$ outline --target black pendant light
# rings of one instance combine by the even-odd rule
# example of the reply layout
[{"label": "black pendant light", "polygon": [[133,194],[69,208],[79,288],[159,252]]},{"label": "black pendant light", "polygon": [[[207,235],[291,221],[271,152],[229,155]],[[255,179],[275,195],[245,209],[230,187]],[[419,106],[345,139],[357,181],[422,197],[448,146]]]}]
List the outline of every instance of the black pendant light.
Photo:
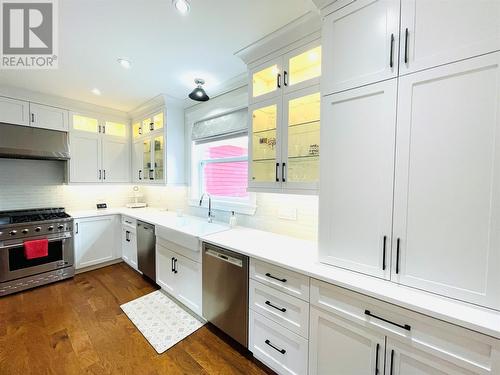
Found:
[{"label": "black pendant light", "polygon": [[198,78],[196,78],[194,83],[198,86],[189,94],[189,98],[196,101],[204,102],[209,100],[209,96],[206,93],[202,86],[206,82],[202,79]]}]

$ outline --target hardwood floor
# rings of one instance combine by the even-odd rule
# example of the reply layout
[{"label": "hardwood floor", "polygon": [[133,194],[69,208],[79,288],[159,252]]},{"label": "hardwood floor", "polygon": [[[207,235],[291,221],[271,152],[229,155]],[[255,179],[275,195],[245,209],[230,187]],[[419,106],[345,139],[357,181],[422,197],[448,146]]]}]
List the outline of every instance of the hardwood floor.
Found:
[{"label": "hardwood floor", "polygon": [[135,374],[139,375],[174,374],[264,374],[269,372],[261,367],[254,360],[248,359],[230,346],[205,326],[161,355],[157,354],[118,306],[153,291],[154,287],[123,263],[115,265],[77,275],[73,279],[0,298],[0,375],[31,374],[35,375],[50,374]]}]

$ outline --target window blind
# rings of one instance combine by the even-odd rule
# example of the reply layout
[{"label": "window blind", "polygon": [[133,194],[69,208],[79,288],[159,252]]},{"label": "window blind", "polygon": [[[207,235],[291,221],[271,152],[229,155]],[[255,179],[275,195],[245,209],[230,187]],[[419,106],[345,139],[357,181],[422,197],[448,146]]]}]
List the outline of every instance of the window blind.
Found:
[{"label": "window blind", "polygon": [[227,113],[221,115],[194,123],[192,131],[192,140],[196,142],[201,142],[226,136],[241,133],[246,133],[248,130],[247,119],[248,108],[242,109]]}]

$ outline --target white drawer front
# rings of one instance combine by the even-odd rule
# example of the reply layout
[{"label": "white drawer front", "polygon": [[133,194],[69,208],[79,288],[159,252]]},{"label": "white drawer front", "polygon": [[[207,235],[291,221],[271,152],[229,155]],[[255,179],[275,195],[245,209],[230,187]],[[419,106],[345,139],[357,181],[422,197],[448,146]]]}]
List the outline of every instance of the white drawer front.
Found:
[{"label": "white drawer front", "polygon": [[133,218],[126,216],[122,216],[122,220],[121,221],[122,225],[129,227],[132,229],[135,234],[136,228],[137,220]]},{"label": "white drawer front", "polygon": [[303,337],[308,338],[309,334],[308,326],[309,324],[309,304],[304,301],[286,294],[253,280],[250,280],[249,290],[250,308],[264,316],[278,323]]},{"label": "white drawer front", "polygon": [[315,306],[341,317],[381,333],[420,350],[478,374],[495,374],[500,373],[500,341],[467,329],[424,315],[342,288],[320,281],[311,279],[311,305]]},{"label": "white drawer front", "polygon": [[250,278],[282,291],[290,295],[301,299],[305,301],[309,301],[309,277],[286,269],[253,259],[250,259]]},{"label": "white drawer front", "polygon": [[279,374],[296,375],[302,375],[307,374],[308,352],[308,341],[302,337],[292,332],[250,309],[249,320],[249,349],[255,357]]}]

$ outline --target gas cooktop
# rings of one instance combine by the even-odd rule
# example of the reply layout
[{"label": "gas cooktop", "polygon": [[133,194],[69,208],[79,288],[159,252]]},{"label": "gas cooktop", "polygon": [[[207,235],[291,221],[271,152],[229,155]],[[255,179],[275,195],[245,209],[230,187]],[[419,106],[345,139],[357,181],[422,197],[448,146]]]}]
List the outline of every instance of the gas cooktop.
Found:
[{"label": "gas cooktop", "polygon": [[0,212],[0,225],[5,225],[23,223],[33,223],[47,221],[67,219],[71,217],[66,213],[65,214],[64,208],[40,208],[38,209],[30,209],[20,210],[4,211]]}]

